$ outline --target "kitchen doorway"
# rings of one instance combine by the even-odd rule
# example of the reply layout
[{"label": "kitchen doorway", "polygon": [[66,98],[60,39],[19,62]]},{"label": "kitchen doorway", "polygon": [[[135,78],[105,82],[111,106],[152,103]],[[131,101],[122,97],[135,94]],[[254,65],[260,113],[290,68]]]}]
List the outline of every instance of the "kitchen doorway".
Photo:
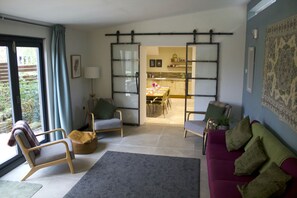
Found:
[{"label": "kitchen doorway", "polygon": [[[146,116],[145,123],[164,124],[174,124],[183,125],[185,120],[184,116],[185,108],[185,90],[186,86],[185,79],[187,74],[191,78],[191,65],[187,66],[190,68],[186,74],[186,47],[176,46],[178,47],[153,46],[155,47],[145,47],[146,54],[145,61],[142,62],[147,64],[141,66],[146,68],[146,98],[145,96],[146,104]],[[191,106],[194,110],[194,103],[189,97],[187,101],[187,107]],[[169,96],[162,101],[162,94],[166,95],[165,91],[167,87],[169,91]],[[194,50],[191,48],[188,53],[189,57],[195,56]],[[189,82],[189,89],[192,89],[192,85]],[[152,97],[148,97],[151,93]],[[161,92],[163,88],[164,92]]]}]

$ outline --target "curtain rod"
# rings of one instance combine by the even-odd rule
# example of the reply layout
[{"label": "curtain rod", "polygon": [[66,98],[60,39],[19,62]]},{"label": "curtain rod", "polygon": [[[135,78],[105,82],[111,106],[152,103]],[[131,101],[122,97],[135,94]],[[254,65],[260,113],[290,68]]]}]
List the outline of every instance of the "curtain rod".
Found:
[{"label": "curtain rod", "polygon": [[2,20],[5,20],[17,22],[29,24],[39,26],[50,28],[51,26],[52,25],[47,25],[35,22],[32,22],[24,20],[14,18],[6,16],[5,16],[1,14],[0,17]]}]

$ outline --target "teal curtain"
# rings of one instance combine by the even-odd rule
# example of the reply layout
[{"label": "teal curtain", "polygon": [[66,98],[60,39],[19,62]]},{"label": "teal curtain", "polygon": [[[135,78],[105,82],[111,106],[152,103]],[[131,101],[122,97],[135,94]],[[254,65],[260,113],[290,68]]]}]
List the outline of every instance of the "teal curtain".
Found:
[{"label": "teal curtain", "polygon": [[[65,36],[65,28],[61,25],[54,25],[52,30],[51,51],[51,56],[52,66],[51,70],[52,76],[52,96],[48,97],[53,101],[51,101],[52,105],[51,122],[51,129],[57,128],[61,128],[65,129],[66,133],[70,133],[72,130],[72,116],[71,99],[69,82],[67,64],[66,59]],[[56,139],[60,139],[63,137],[60,131],[50,138]]]}]

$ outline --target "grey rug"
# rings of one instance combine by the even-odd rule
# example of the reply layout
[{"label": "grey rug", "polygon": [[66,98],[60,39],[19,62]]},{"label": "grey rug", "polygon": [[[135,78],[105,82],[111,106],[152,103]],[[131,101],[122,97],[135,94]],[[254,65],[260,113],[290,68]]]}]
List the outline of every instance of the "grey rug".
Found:
[{"label": "grey rug", "polygon": [[11,198],[29,198],[33,196],[42,186],[41,184],[38,184],[23,182],[12,181],[0,180],[0,197]]},{"label": "grey rug", "polygon": [[65,196],[67,198],[79,197],[102,198],[156,198],[160,197],[165,198],[199,198],[200,194],[200,159],[172,157],[150,155],[127,153],[107,151],[96,163],[79,181]]}]

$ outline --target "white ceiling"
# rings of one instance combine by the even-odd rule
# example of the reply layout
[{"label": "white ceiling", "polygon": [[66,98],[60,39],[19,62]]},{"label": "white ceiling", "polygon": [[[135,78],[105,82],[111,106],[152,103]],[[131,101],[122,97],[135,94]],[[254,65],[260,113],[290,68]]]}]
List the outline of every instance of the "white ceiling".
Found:
[{"label": "white ceiling", "polygon": [[98,27],[103,27],[128,23],[171,16],[179,15],[201,11],[205,11],[213,9],[217,9],[225,7],[243,5],[250,1],[248,0],[0,0],[0,15],[6,15],[53,24],[60,24],[78,27]]}]

